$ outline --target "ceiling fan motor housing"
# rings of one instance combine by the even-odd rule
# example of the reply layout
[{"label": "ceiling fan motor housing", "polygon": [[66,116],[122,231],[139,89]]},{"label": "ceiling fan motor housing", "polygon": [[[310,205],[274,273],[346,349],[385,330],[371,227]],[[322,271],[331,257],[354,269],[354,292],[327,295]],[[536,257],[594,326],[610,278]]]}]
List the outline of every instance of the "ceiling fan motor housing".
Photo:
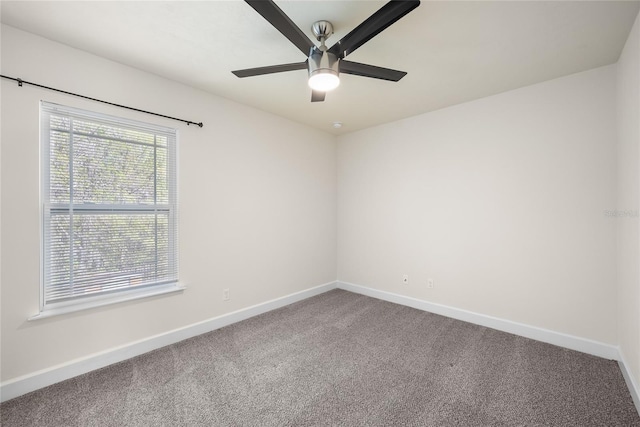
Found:
[{"label": "ceiling fan motor housing", "polygon": [[316,74],[323,73],[329,73],[337,75],[339,74],[339,64],[338,57],[332,53],[320,49],[315,47],[311,49],[311,51],[308,62],[309,78]]}]

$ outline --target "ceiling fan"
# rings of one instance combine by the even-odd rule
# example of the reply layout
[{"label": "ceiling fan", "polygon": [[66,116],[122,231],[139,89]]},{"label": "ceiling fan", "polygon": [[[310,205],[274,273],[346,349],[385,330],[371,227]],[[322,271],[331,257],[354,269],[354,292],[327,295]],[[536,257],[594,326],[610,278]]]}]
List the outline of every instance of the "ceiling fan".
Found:
[{"label": "ceiling fan", "polygon": [[309,85],[312,90],[311,102],[324,101],[326,92],[339,86],[339,73],[349,74],[397,82],[408,73],[405,72],[351,61],[343,59],[348,55],[417,7],[421,1],[393,0],[386,4],[340,40],[328,49],[324,42],[333,32],[333,25],[327,21],[318,21],[313,24],[312,32],[321,44],[318,48],[272,0],[244,0],[308,57],[304,62],[292,63],[232,71],[234,75],[241,78],[289,71],[307,69],[309,74]]}]

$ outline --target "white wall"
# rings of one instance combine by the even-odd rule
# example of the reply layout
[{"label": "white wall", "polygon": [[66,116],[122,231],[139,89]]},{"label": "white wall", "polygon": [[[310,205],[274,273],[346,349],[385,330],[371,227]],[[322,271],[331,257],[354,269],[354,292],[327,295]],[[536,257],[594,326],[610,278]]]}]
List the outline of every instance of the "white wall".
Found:
[{"label": "white wall", "polygon": [[[337,145],[333,136],[8,27],[2,26],[1,73],[89,95],[206,123],[203,129],[111,107],[3,80],[1,84],[1,289],[1,382],[324,283],[337,279],[620,346],[636,381],[640,376],[640,295],[637,218],[608,216],[604,212],[638,210],[638,87],[638,21],[619,63],[340,137]],[[181,277],[189,289],[183,294],[127,303],[34,322],[25,320],[37,312],[39,282],[38,103],[41,99],[179,128],[180,248]],[[222,302],[222,288],[231,288],[232,301]],[[426,289],[426,278],[435,278],[435,289]],[[409,274],[410,285],[400,284],[402,274]]]},{"label": "white wall", "polygon": [[[616,140],[615,66],[608,66],[338,137],[338,280],[387,291],[610,344],[616,344],[616,220],[604,214],[616,207]],[[435,280],[434,290],[426,289],[427,277]],[[402,274],[409,274],[409,286],[401,283]]]},{"label": "white wall", "polygon": [[[1,114],[2,131],[1,199],[2,267],[1,286],[2,382],[24,375],[305,289],[336,280],[336,236],[336,152],[334,136],[181,85],[8,27],[2,26],[2,74],[172,116],[204,122],[204,129],[91,102],[25,85],[21,88],[3,78]],[[39,232],[40,228],[38,104],[40,99],[175,127],[179,130],[180,278],[189,287],[183,294],[147,299],[27,323],[27,318],[38,312],[39,286]],[[222,288],[230,288],[231,301],[222,302]]]},{"label": "white wall", "polygon": [[639,270],[640,252],[639,247],[640,237],[638,223],[640,180],[639,170],[640,154],[639,148],[640,142],[640,15],[636,21],[619,60],[617,70],[618,146],[618,196],[617,205],[621,215],[617,220],[617,239],[618,279],[619,288],[618,299],[618,338],[621,352],[628,370],[632,373],[636,384],[640,386],[640,279]]}]

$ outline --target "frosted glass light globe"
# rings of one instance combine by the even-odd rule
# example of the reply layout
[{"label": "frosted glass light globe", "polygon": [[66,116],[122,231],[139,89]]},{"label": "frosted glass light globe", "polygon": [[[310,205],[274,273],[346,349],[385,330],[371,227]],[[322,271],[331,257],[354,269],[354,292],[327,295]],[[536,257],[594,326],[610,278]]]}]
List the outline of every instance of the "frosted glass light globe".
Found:
[{"label": "frosted glass light globe", "polygon": [[317,91],[324,92],[330,91],[338,87],[340,83],[339,77],[335,74],[331,72],[316,72],[308,79],[308,84],[310,88]]}]

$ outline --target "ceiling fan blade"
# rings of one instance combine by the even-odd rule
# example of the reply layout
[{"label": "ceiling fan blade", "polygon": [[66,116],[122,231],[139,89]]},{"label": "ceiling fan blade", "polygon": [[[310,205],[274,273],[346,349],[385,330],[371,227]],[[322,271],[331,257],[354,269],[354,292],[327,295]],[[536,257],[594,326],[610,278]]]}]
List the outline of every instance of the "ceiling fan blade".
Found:
[{"label": "ceiling fan blade", "polygon": [[315,45],[272,0],[245,0],[248,4],[297,47],[306,56],[308,56],[311,48]]},{"label": "ceiling fan blade", "polygon": [[407,73],[405,72],[386,68],[359,63],[346,60],[340,60],[339,65],[340,73],[350,74],[355,75],[397,82],[404,77]]},{"label": "ceiling fan blade", "polygon": [[420,5],[420,0],[392,0],[368,18],[329,49],[330,52],[341,58],[343,58],[350,54],[358,48]]},{"label": "ceiling fan blade", "polygon": [[233,74],[241,78],[254,76],[268,74],[290,71],[296,70],[307,69],[307,62],[285,64],[247,69],[232,71]]},{"label": "ceiling fan blade", "polygon": [[325,99],[326,92],[317,91],[313,90],[312,93],[311,102],[323,102]]}]

